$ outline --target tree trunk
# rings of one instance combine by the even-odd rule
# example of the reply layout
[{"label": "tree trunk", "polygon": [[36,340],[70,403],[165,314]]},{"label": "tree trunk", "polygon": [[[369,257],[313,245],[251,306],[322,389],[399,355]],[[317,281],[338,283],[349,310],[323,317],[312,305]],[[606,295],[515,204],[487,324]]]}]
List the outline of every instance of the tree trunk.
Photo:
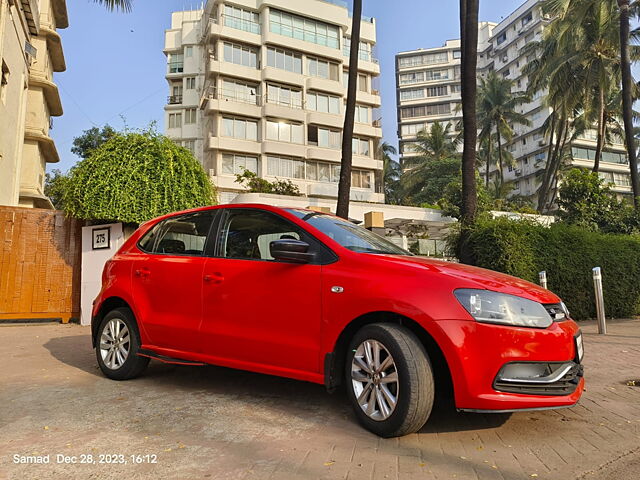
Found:
[{"label": "tree trunk", "polygon": [[620,37],[621,59],[622,83],[623,117],[625,133],[625,141],[628,155],[631,177],[634,205],[637,211],[640,210],[640,186],[635,139],[633,131],[634,127],[633,122],[633,79],[631,71],[631,65],[629,47],[630,28],[629,15],[629,0],[618,0],[618,4],[620,11]]},{"label": "tree trunk", "polygon": [[599,172],[600,162],[604,145],[605,137],[604,139],[605,123],[605,93],[603,89],[599,89],[599,96],[598,129],[597,140],[595,156],[593,170],[593,172]]},{"label": "tree trunk", "polygon": [[548,198],[552,183],[553,178],[559,165],[560,149],[564,137],[566,122],[564,121],[558,121],[557,126],[558,130],[556,136],[556,143],[553,147],[552,153],[547,160],[544,179],[539,194],[539,212],[542,213],[546,212]]},{"label": "tree trunk", "polygon": [[564,126],[564,135],[561,142],[555,159],[554,160],[554,164],[552,172],[552,176],[549,190],[550,196],[549,200],[545,206],[545,211],[551,210],[558,193],[558,189],[559,169],[561,165],[563,157],[563,153],[566,147],[568,140],[570,130],[568,121],[565,121]]},{"label": "tree trunk", "polygon": [[351,183],[352,159],[352,142],[357,91],[358,67],[361,21],[362,0],[353,0],[353,8],[348,83],[344,125],[342,136],[342,154],[336,214],[341,218],[348,219]]},{"label": "tree trunk", "polygon": [[549,145],[547,151],[545,162],[545,168],[542,183],[538,191],[538,202],[537,211],[542,214],[544,210],[547,193],[550,183],[550,176],[551,174],[550,169],[553,151],[554,149],[554,144],[553,140],[555,132],[557,120],[557,112],[552,112]]},{"label": "tree trunk", "polygon": [[476,160],[477,134],[476,102],[477,98],[477,61],[479,0],[460,0],[461,61],[461,95],[463,118],[463,132],[464,144],[462,160],[462,210],[461,220],[462,228],[458,252],[460,261],[470,264],[473,260],[472,252],[467,248],[467,240],[470,233],[469,229],[475,220],[477,211],[477,196],[475,164]]},{"label": "tree trunk", "polygon": [[485,185],[487,189],[489,188],[490,178],[490,170],[492,157],[491,140],[491,134],[489,134],[489,140],[487,143],[487,157],[486,164],[485,181]]},{"label": "tree trunk", "polygon": [[504,169],[503,154],[501,140],[501,136],[499,130],[499,128],[497,128],[497,144],[498,152],[500,180],[500,187],[501,189],[504,183],[504,174],[503,167]]}]

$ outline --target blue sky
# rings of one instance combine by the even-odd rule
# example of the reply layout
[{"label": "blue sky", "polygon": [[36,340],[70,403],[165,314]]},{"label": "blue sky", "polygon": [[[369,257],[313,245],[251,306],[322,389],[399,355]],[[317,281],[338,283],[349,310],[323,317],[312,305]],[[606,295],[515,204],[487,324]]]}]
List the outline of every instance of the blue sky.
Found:
[{"label": "blue sky", "polygon": [[[159,130],[163,129],[163,108],[169,90],[165,81],[166,59],[162,52],[164,41],[164,30],[170,27],[170,13],[175,10],[197,8],[201,3],[176,0],[136,0],[133,12],[128,14],[112,13],[88,0],[68,0],[67,5],[70,24],[69,28],[61,31],[67,67],[65,72],[56,74],[55,80],[59,87],[65,114],[53,120],[54,127],[51,133],[56,143],[61,159],[59,164],[49,164],[49,170],[56,168],[66,171],[79,159],[70,152],[73,138],[86,129],[108,123],[119,129],[124,126],[123,116],[129,128],[140,128],[156,120]],[[380,80],[384,140],[397,146],[395,100],[394,55],[399,51],[438,46],[447,39],[458,38],[458,2],[454,0],[364,0],[363,15],[375,17],[377,22],[378,45],[377,52],[381,66]],[[524,0],[481,0],[480,20],[499,21],[518,7]]]}]

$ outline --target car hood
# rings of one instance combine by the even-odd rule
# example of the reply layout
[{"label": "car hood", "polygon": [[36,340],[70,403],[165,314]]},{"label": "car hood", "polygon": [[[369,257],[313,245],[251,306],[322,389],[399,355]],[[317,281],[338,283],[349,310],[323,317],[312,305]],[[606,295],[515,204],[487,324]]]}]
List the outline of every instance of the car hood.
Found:
[{"label": "car hood", "polygon": [[408,267],[418,268],[445,275],[460,280],[460,288],[472,288],[485,289],[518,296],[542,303],[557,303],[561,301],[555,294],[537,285],[513,276],[486,269],[458,263],[449,262],[421,257],[413,256],[381,255],[380,258],[390,262],[404,264]]}]

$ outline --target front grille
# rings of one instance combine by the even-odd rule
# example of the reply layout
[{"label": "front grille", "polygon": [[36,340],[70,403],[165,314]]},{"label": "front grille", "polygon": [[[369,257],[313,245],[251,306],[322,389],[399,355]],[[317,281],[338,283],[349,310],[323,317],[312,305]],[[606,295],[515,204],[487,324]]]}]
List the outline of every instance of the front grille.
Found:
[{"label": "front grille", "polygon": [[564,376],[554,383],[548,384],[539,384],[524,382],[504,382],[497,376],[494,382],[494,389],[501,392],[527,394],[532,395],[539,395],[560,396],[569,395],[575,391],[583,375],[583,366],[575,364]]}]

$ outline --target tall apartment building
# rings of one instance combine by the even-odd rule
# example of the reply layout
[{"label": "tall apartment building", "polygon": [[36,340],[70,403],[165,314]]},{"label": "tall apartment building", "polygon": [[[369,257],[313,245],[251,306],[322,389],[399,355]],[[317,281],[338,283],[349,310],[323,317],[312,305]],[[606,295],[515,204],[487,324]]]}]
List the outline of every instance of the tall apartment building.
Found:
[{"label": "tall apartment building", "polygon": [[[402,159],[415,155],[415,143],[418,132],[430,129],[433,123],[438,122],[444,125],[451,124],[451,135],[457,134],[457,126],[462,117],[460,92],[461,88],[460,77],[460,39],[446,41],[441,47],[400,52],[396,56],[396,89],[397,101],[399,149]],[[479,25],[479,49],[483,50],[487,47],[492,31],[496,24],[482,21]]]},{"label": "tall apartment building", "polygon": [[[444,47],[433,49],[399,53],[397,57],[398,107],[399,140],[405,156],[410,154],[411,142],[415,140],[415,134],[423,127],[428,127],[435,121],[446,121],[461,116],[460,110],[456,113],[452,105],[460,96],[450,98],[452,90],[459,89],[459,79],[455,79],[455,70],[459,63],[454,57],[459,40],[446,42]],[[498,24],[490,24],[480,29],[478,55],[478,67],[480,77],[492,70],[514,82],[513,92],[527,90],[528,81],[522,70],[531,60],[523,51],[525,45],[542,38],[542,33],[549,19],[544,17],[540,7],[543,0],[528,0]],[[542,127],[552,110],[544,102],[546,91],[538,91],[530,102],[518,108],[531,122],[530,126],[514,125],[514,138],[505,146],[513,154],[515,166],[505,167],[505,181],[513,182],[514,189],[512,193],[534,198],[539,187],[539,174],[546,164],[549,138],[543,134]],[[621,194],[631,193],[629,169],[625,148],[621,142],[611,145],[607,145],[603,153],[600,174],[602,178],[614,184],[613,190]],[[413,72],[421,69],[412,66],[421,55],[432,55],[441,60],[440,66],[450,77],[452,70],[455,82],[447,78],[419,84],[419,93],[423,98],[413,99],[413,82],[423,81],[421,75],[414,79]],[[596,130],[590,130],[572,143],[572,165],[589,168],[593,166],[596,141]],[[422,67],[426,79],[434,75]],[[497,167],[493,164],[490,174],[497,175]],[[433,99],[431,94],[443,94]],[[438,69],[430,67],[431,72],[438,72]],[[445,58],[452,63],[444,64]],[[448,84],[448,90],[443,89]]]},{"label": "tall apartment building", "polygon": [[[541,9],[542,0],[528,0],[495,27],[489,46],[482,54],[481,62],[484,69],[492,69],[504,77],[514,81],[513,91],[525,91],[528,84],[527,76],[523,74],[523,69],[531,60],[522,51],[523,47],[531,42],[542,38],[544,28],[551,19],[544,17]],[[530,122],[530,126],[514,125],[514,137],[506,147],[514,157],[515,166],[507,167],[504,173],[505,181],[513,182],[514,187],[513,194],[534,197],[539,187],[539,172],[546,166],[549,138],[542,133],[543,124],[552,111],[543,101],[547,91],[537,91],[530,103],[520,106],[520,112],[526,115]],[[605,146],[601,161],[600,176],[607,181],[614,184],[613,190],[621,194],[631,194],[629,166],[625,147],[621,142]],[[572,142],[572,165],[578,167],[592,168],[595,156],[597,134],[595,130],[589,130]],[[497,172],[494,165],[490,171]]]},{"label": "tall apartment building", "polygon": [[52,124],[52,117],[60,116],[63,112],[58,89],[53,80],[53,72],[63,72],[66,68],[60,37],[56,30],[68,27],[68,20],[65,0],[0,0],[0,63],[1,67],[0,100],[0,205],[52,208],[51,202],[44,194],[44,180],[47,163],[59,162],[59,158],[55,144],[49,134]]},{"label": "tall apartment building", "polygon": [[[243,188],[236,181],[235,175],[247,169],[268,180],[289,179],[308,197],[336,198],[341,156],[341,131],[343,127],[348,72],[351,22],[346,4],[335,0],[307,0],[303,2],[287,2],[283,0],[209,0],[203,10],[173,13],[171,29],[166,32],[165,53],[168,58],[169,97],[166,112],[166,134],[194,151],[218,188],[221,202],[230,202]],[[363,18],[361,28],[356,119],[353,142],[353,173],[351,198],[358,201],[383,202],[382,183],[382,162],[375,153],[383,133],[375,112],[380,105],[380,96],[375,87],[381,68],[372,53],[376,40],[375,19]]]}]

